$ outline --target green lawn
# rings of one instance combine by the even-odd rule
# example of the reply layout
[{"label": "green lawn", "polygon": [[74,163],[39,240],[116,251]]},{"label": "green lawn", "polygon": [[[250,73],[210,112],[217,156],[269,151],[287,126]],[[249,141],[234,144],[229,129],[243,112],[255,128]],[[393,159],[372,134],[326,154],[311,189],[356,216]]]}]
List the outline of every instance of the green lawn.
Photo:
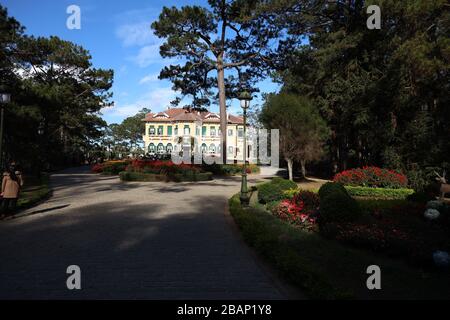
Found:
[{"label": "green lawn", "polygon": [[[433,270],[424,270],[407,265],[403,261],[387,258],[371,252],[348,247],[334,241],[325,239],[318,234],[304,231],[294,227],[276,218],[260,207],[244,209],[240,206],[239,197],[236,195],[229,200],[231,213],[240,229],[246,241],[269,263],[273,265],[283,278],[302,289],[310,298],[321,299],[450,299],[450,277],[448,272]],[[381,283],[382,289],[371,291],[366,288],[367,273],[366,268],[373,263],[381,268]]]}]

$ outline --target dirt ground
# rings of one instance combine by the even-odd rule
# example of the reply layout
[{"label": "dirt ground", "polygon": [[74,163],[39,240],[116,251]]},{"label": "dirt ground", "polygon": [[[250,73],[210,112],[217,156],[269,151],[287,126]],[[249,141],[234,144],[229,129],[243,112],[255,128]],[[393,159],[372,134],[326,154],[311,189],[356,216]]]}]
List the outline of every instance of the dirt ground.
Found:
[{"label": "dirt ground", "polygon": [[297,182],[298,185],[300,189],[309,190],[318,190],[321,186],[327,182],[329,181],[327,180],[309,177],[305,180],[302,180]]}]

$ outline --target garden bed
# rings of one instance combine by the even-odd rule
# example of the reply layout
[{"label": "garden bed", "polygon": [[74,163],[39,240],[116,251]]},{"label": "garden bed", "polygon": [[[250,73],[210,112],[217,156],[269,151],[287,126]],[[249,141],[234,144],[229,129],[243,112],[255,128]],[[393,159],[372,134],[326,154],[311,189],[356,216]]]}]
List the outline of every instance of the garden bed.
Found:
[{"label": "garden bed", "polygon": [[[152,171],[144,173],[153,173],[157,174],[161,171],[173,173],[182,173],[186,170],[193,170],[197,172],[207,172],[217,176],[230,176],[242,174],[243,168],[243,164],[213,164],[209,165],[204,163],[200,165],[196,164],[181,164],[177,165],[169,160],[112,160],[97,164],[96,164],[91,167],[91,171],[94,173],[99,173],[105,175],[117,175],[121,172],[126,171],[134,171],[138,172],[147,171]],[[246,170],[247,174],[254,174],[260,172],[260,168],[254,164],[247,164]],[[192,181],[201,181],[199,180],[189,180]]]},{"label": "garden bed", "polygon": [[206,181],[212,179],[212,173],[204,171],[202,168],[194,165],[184,164],[175,164],[171,161],[163,160],[165,161],[158,160],[154,161],[142,160],[134,160],[126,167],[125,171],[120,173],[120,179],[123,181],[173,181],[177,182],[188,181]]},{"label": "garden bed", "polygon": [[[295,189],[287,189],[290,183],[278,180],[258,185],[258,201],[253,201],[251,209],[242,209],[237,197],[230,199],[230,209],[248,242],[253,246],[290,281],[304,289],[311,297],[318,298],[369,297],[400,298],[440,296],[445,290],[445,285],[439,285],[439,279],[450,280],[448,268],[439,268],[434,263],[434,253],[439,250],[446,251],[450,250],[450,226],[449,209],[443,204],[429,203],[428,208],[438,206],[442,216],[431,221],[424,218],[425,204],[412,202],[402,199],[377,200],[373,199],[354,199],[348,194],[348,189],[337,183],[328,183],[321,187],[318,193]],[[392,291],[386,291],[386,284],[383,288],[384,294],[369,293],[365,287],[365,268],[372,264],[376,264],[383,268],[383,283],[385,283],[387,268]],[[348,283],[339,280],[343,271]],[[340,273],[330,270],[339,265]],[[429,280],[425,281],[420,278],[424,273]],[[359,273],[352,278],[351,272]]]},{"label": "garden bed", "polygon": [[177,182],[198,181],[205,181],[212,180],[212,173],[208,172],[202,172],[190,174],[159,174],[136,172],[132,172],[124,171],[119,174],[121,181],[140,181],[147,182],[162,181],[166,182],[171,181]]}]

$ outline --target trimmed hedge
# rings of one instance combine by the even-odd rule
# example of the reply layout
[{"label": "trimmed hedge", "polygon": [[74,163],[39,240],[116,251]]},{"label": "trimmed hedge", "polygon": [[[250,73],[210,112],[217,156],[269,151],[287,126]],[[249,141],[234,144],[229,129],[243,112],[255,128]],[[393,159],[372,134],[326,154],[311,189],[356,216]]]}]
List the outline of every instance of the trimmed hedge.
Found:
[{"label": "trimmed hedge", "polygon": [[184,174],[154,174],[150,173],[134,172],[124,171],[119,174],[121,181],[141,181],[145,182],[162,181],[188,182],[191,181],[205,181],[212,180],[212,173],[208,172],[196,173],[198,172],[191,172]]},{"label": "trimmed hedge", "polygon": [[229,200],[229,204],[230,212],[241,231],[245,240],[268,262],[287,280],[293,284],[303,289],[306,294],[311,298],[316,299],[324,299],[349,298],[353,294],[341,290],[332,285],[328,280],[325,275],[319,273],[310,261],[308,257],[302,256],[302,252],[295,244],[285,240],[286,237],[290,238],[286,233],[291,234],[299,232],[295,228],[274,217],[270,213],[254,208],[249,208],[245,209],[241,206],[239,198],[239,193]]},{"label": "trimmed hedge", "polygon": [[345,186],[345,188],[350,195],[356,197],[364,197],[380,199],[405,199],[414,193],[414,190],[405,188],[398,189],[384,188],[361,187]]},{"label": "trimmed hedge", "polygon": [[295,182],[277,177],[268,182],[258,185],[258,198],[259,202],[263,203],[267,203],[283,199],[285,196],[285,191],[297,188],[297,184]]},{"label": "trimmed hedge", "polygon": [[[202,169],[208,172],[212,172],[215,175],[223,175],[227,176],[232,175],[239,175],[241,174],[243,169],[243,165],[241,164],[207,164],[203,163],[202,165]],[[247,164],[247,174],[252,173],[250,174],[258,173],[260,172],[260,168],[255,164]]]},{"label": "trimmed hedge", "polygon": [[348,222],[356,220],[360,215],[360,209],[358,203],[349,195],[347,191],[342,185],[335,183],[326,183],[319,189],[320,205],[320,223],[325,224],[329,222]]}]

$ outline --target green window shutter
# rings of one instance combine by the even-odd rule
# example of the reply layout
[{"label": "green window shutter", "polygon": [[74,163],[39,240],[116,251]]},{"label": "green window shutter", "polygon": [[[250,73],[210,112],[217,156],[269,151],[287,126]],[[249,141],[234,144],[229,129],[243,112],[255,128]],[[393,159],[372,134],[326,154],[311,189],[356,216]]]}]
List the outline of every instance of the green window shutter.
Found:
[{"label": "green window shutter", "polygon": [[202,129],[202,136],[205,136],[206,134],[206,130],[207,130],[206,126],[203,126]]},{"label": "green window shutter", "polygon": [[172,134],[172,126],[168,126],[167,129],[167,133],[170,137]]}]

